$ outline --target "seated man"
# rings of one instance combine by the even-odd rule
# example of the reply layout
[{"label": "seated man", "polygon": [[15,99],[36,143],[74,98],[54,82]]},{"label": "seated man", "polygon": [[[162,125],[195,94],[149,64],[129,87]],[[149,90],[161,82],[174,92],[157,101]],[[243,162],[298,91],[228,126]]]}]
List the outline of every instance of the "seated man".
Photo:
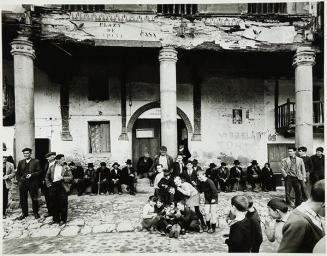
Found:
[{"label": "seated man", "polygon": [[122,193],[121,182],[121,171],[118,167],[120,166],[116,161],[112,166],[113,169],[111,170],[110,175],[110,183],[109,188],[110,194],[114,194],[114,188],[117,187],[119,195],[123,194]]},{"label": "seated man", "polygon": [[215,163],[210,163],[209,166],[210,167],[206,169],[205,173],[206,177],[212,179],[210,180],[214,181],[215,184],[218,190],[218,181],[217,177],[215,177],[216,172],[215,171],[216,167],[217,167]]},{"label": "seated man", "polygon": [[186,230],[195,231],[199,232],[202,230],[200,221],[199,220],[196,213],[193,211],[187,206],[186,206],[184,201],[179,201],[181,202],[177,202],[177,208],[179,211],[176,215],[178,224],[181,226],[181,234],[185,233]]},{"label": "seated man", "polygon": [[96,189],[95,186],[96,184],[95,173],[96,175],[93,163],[88,163],[88,167],[85,171],[84,176],[84,183],[85,189],[91,186],[92,190],[92,193],[95,193]]},{"label": "seated man", "polygon": [[226,166],[226,163],[222,162],[220,167],[219,167],[217,171],[218,181],[222,192],[227,192],[226,188],[227,188],[228,181],[229,177],[229,170]]},{"label": "seated man", "polygon": [[135,195],[135,183],[136,179],[135,176],[135,172],[132,166],[132,162],[129,158],[126,162],[126,166],[122,169],[121,178],[121,183],[127,185],[129,189],[129,193],[132,195]]},{"label": "seated man", "polygon": [[237,183],[237,189],[235,190],[238,190],[239,183],[245,187],[246,189],[246,185],[244,180],[242,176],[243,175],[243,171],[241,166],[240,168],[240,162],[237,160],[234,161],[234,165],[230,170],[230,172],[228,182],[230,186],[230,190],[233,191],[235,191],[234,188],[235,183]]},{"label": "seated man", "polygon": [[[104,194],[108,192],[106,191],[109,191],[109,182],[110,172],[109,168],[106,167],[106,163],[105,162],[101,162],[99,168],[97,168],[96,173],[96,193]],[[97,186],[100,184],[100,187]]]},{"label": "seated man", "polygon": [[256,183],[261,183],[261,171],[256,160],[253,160],[251,163],[251,167],[250,165],[247,169],[247,179],[250,184],[251,184],[252,190],[252,191],[257,192],[256,187]]},{"label": "seated man", "polygon": [[174,182],[174,178],[171,174],[171,171],[166,169],[164,171],[164,177],[162,178],[161,179],[158,184],[159,190],[159,196],[163,203],[166,204],[170,204],[172,201],[173,203],[175,191],[174,190],[175,185]]},{"label": "seated man", "polygon": [[68,165],[72,173],[73,177],[73,181],[70,190],[71,191],[76,188],[78,193],[78,196],[81,196],[85,190],[84,173],[84,171],[82,167],[80,166],[76,166],[74,162],[70,162]]}]

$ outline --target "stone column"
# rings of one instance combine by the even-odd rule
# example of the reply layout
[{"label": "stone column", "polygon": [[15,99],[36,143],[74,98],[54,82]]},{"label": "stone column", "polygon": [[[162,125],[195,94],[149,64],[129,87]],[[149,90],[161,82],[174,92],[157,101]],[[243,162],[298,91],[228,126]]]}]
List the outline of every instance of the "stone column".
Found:
[{"label": "stone column", "polygon": [[174,48],[170,47],[165,47],[160,50],[159,56],[160,66],[160,95],[161,117],[161,145],[167,146],[168,152],[172,157],[176,157],[177,153],[177,119],[176,78],[176,72],[177,52]]},{"label": "stone column", "polygon": [[295,138],[297,147],[302,146],[307,147],[309,154],[312,154],[313,148],[313,96],[312,92],[313,88],[313,79],[312,68],[315,63],[315,51],[309,47],[299,47],[296,52],[293,62],[293,66],[295,67],[295,90],[296,96],[295,100],[296,108],[296,113],[295,117],[296,119]]},{"label": "stone column", "polygon": [[11,50],[14,60],[14,70],[15,104],[15,143],[16,161],[23,157],[21,150],[26,147],[32,148],[33,152],[32,153],[34,158],[35,152],[35,129],[34,106],[34,64],[35,54],[32,42],[25,36],[20,36],[11,43],[12,50]]}]

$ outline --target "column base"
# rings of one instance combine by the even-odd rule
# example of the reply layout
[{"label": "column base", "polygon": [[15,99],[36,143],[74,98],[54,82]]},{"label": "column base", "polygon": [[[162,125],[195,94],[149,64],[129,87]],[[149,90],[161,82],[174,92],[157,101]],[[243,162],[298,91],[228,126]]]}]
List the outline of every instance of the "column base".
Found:
[{"label": "column base", "polygon": [[68,131],[62,131],[61,134],[61,139],[64,141],[72,141],[73,139],[71,133]]},{"label": "column base", "polygon": [[121,133],[121,134],[118,139],[118,140],[123,141],[128,141],[129,139],[127,133],[123,133],[125,132]]},{"label": "column base", "polygon": [[192,139],[191,137],[191,141],[201,141],[201,134],[193,134]]}]

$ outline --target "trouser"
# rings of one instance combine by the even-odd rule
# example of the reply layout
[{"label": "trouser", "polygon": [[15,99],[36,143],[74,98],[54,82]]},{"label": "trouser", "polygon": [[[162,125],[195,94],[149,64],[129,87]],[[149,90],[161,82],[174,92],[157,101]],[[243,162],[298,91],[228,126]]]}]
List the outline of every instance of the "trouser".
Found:
[{"label": "trouser", "polygon": [[199,206],[194,206],[194,209],[197,216],[200,221],[202,226],[205,226],[205,222],[204,217],[200,210]]},{"label": "trouser", "polygon": [[100,193],[107,193],[108,190],[109,192],[109,183],[106,179],[106,181],[101,180],[103,181],[100,181],[100,191],[99,188],[99,184],[98,182],[94,182],[92,188],[92,193],[97,194],[99,189]]},{"label": "trouser", "polygon": [[162,189],[159,189],[159,197],[164,204],[167,205],[174,201],[174,194],[168,193],[170,192]]},{"label": "trouser", "polygon": [[301,188],[301,193],[303,201],[306,201],[308,198],[308,194],[307,187],[306,183],[302,180],[300,180]]},{"label": "trouser", "polygon": [[275,187],[275,182],[273,178],[274,177],[263,177],[262,180],[262,189],[273,190],[275,190],[276,186]]},{"label": "trouser", "polygon": [[110,193],[114,193],[114,188],[117,187],[119,193],[122,193],[121,183],[119,179],[115,184],[112,180],[109,182],[109,191]]},{"label": "trouser", "polygon": [[186,220],[180,219],[179,219],[178,223],[181,227],[183,229],[193,231],[200,231],[200,221],[198,220],[192,220],[189,222],[184,221]]},{"label": "trouser", "polygon": [[147,229],[148,228],[152,227],[156,227],[156,226],[161,219],[160,217],[162,216],[157,216],[152,218],[147,219],[143,219],[141,223],[142,227]]},{"label": "trouser", "polygon": [[36,183],[32,183],[27,180],[24,179],[19,182],[20,206],[21,204],[22,214],[25,216],[29,215],[28,214],[28,194],[29,192],[32,202],[32,206],[33,212],[34,214],[38,214],[39,207],[38,194],[38,185],[37,187]]},{"label": "trouser", "polygon": [[211,222],[211,224],[216,224],[218,215],[218,205],[217,203],[215,204],[205,204],[204,207],[205,214],[206,218],[206,220]]},{"label": "trouser", "polygon": [[259,178],[256,178],[250,175],[250,176],[247,177],[247,179],[252,188],[252,190],[254,190],[256,186],[256,182],[257,184],[259,182]]},{"label": "trouser", "polygon": [[134,193],[135,191],[135,178],[130,176],[129,175],[128,180],[123,181],[122,184],[124,184],[128,186],[129,188],[130,193]]},{"label": "trouser", "polygon": [[296,177],[288,176],[286,176],[285,181],[285,189],[286,203],[290,205],[291,203],[291,198],[290,194],[293,187],[294,190],[295,196],[295,206],[301,205],[302,201],[301,184],[300,180]]},{"label": "trouser", "polygon": [[150,185],[153,185],[154,184],[155,176],[156,176],[155,172],[148,172],[148,177],[150,181]]},{"label": "trouser", "polygon": [[49,193],[50,199],[52,203],[53,216],[53,220],[54,222],[58,222],[62,221],[65,222],[67,221],[68,203],[68,197],[67,193],[62,184],[62,181],[60,181],[52,183],[52,185],[49,189]]},{"label": "trouser", "polygon": [[319,180],[324,179],[324,173],[322,173],[314,172],[310,174],[310,181],[311,187]]},{"label": "trouser", "polygon": [[7,214],[6,213],[6,210],[8,206],[8,199],[9,189],[6,188],[6,185],[4,180],[3,183],[3,215]]},{"label": "trouser", "polygon": [[49,198],[49,191],[48,187],[47,187],[45,182],[42,182],[41,187],[42,194],[44,195],[46,203],[46,205],[48,212],[49,215],[52,216],[52,211],[51,200]]},{"label": "trouser", "polygon": [[237,183],[241,185],[245,190],[246,188],[246,183],[244,178],[242,176],[242,179],[241,177],[239,181],[237,178],[230,178],[228,181],[229,186],[230,184],[230,189],[233,190],[234,188],[235,183]]},{"label": "trouser", "polygon": [[227,184],[227,180],[225,181],[222,179],[218,179],[219,184],[222,191],[226,191]]}]

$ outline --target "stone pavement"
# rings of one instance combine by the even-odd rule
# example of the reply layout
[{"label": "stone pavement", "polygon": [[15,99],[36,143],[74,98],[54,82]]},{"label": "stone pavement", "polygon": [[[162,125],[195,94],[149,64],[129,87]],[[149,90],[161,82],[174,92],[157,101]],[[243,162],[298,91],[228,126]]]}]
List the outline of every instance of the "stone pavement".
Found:
[{"label": "stone pavement", "polygon": [[[14,219],[20,215],[20,210],[13,210],[6,219],[3,220],[3,228],[4,252],[9,253],[21,253],[31,249],[29,244],[39,252],[67,252],[87,252],[93,248],[86,246],[91,240],[93,245],[99,247],[97,252],[126,251],[142,251],[142,245],[152,247],[151,241],[158,241],[158,247],[167,252],[170,250],[168,244],[175,243],[176,249],[180,252],[187,249],[189,243],[193,252],[197,248],[201,248],[206,252],[212,250],[201,243],[205,243],[206,239],[211,239],[215,240],[214,251],[227,251],[223,242],[222,234],[228,233],[228,228],[225,221],[225,217],[230,207],[230,198],[237,193],[241,194],[244,192],[223,193],[219,193],[219,232],[211,236],[208,234],[188,234],[175,241],[168,238],[157,235],[150,235],[146,232],[138,232],[142,229],[140,225],[142,208],[149,196],[153,192],[153,188],[149,187],[147,179],[140,179],[137,186],[138,193],[135,197],[128,194],[118,195],[94,195],[96,196],[84,195],[79,197],[75,195],[69,196],[69,203],[68,220],[67,225],[60,227],[57,225],[47,225],[52,219],[42,217],[36,221],[32,215],[24,220],[20,221]],[[273,197],[281,197],[284,193],[283,189],[280,189],[275,192],[261,192],[257,193],[249,192],[253,197],[255,202],[255,206],[262,217],[266,217],[267,213],[266,205],[269,199]],[[266,252],[270,252],[274,250],[272,244],[266,241],[263,245],[262,249]],[[133,244],[128,243],[120,245],[125,239],[134,241],[138,246],[134,249]],[[61,245],[60,241],[63,241],[68,239],[71,246]],[[45,205],[40,209],[41,217],[45,212]],[[83,245],[81,249],[74,251],[74,248],[79,248],[78,244]],[[116,240],[117,246],[108,245],[115,242]],[[59,245],[52,248],[53,243]],[[106,244],[104,241],[110,238]],[[160,244],[164,242],[164,246]]]}]

